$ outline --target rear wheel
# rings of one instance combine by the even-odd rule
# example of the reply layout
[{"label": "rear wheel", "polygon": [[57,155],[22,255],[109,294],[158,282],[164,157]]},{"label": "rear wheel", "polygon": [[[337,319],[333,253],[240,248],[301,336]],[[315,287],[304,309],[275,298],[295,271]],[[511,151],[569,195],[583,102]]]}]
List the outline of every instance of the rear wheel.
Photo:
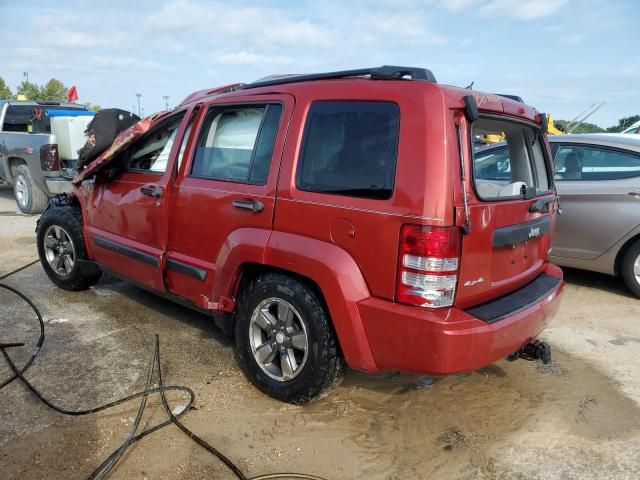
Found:
[{"label": "rear wheel", "polygon": [[20,165],[16,168],[13,180],[14,194],[18,207],[22,213],[30,214],[41,213],[48,203],[48,198],[45,192],[34,182],[30,172],[26,165]]},{"label": "rear wheel", "polygon": [[341,379],[344,366],[327,312],[313,291],[302,283],[288,276],[276,272],[257,276],[241,291],[236,315],[235,336],[237,357],[240,365],[251,382],[266,394],[282,401],[299,404],[308,402],[333,386]]},{"label": "rear wheel", "polygon": [[640,297],[640,240],[636,240],[627,251],[623,257],[622,268],[622,275],[628,287],[634,295]]},{"label": "rear wheel", "polygon": [[86,289],[97,282],[102,274],[96,269],[83,269],[82,260],[88,260],[82,232],[82,217],[81,212],[78,208],[70,206],[49,208],[40,218],[37,235],[37,244],[40,261],[47,275],[60,288],[73,291]]}]

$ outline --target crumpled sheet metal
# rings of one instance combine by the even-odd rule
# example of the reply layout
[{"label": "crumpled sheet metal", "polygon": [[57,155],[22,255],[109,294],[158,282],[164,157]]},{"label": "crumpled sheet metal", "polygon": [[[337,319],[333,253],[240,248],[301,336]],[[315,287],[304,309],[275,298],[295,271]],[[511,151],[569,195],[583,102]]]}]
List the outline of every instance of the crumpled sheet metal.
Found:
[{"label": "crumpled sheet metal", "polygon": [[72,182],[74,185],[78,185],[83,181],[90,177],[110,163],[119,153],[145,134],[160,117],[164,116],[168,112],[159,112],[145,118],[118,134],[111,145],[101,154],[86,166],[82,171],[77,173]]}]

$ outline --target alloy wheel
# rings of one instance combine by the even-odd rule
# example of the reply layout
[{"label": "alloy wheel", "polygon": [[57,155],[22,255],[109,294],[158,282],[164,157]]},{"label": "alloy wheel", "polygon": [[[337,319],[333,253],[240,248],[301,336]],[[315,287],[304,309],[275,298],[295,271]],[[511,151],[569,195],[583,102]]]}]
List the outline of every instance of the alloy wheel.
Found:
[{"label": "alloy wheel", "polygon": [[66,276],[72,272],[75,262],[76,254],[74,244],[68,232],[61,227],[56,225],[51,225],[46,231],[44,237],[44,249],[47,262],[52,269],[57,275]]},{"label": "alloy wheel", "polygon": [[249,333],[249,339],[252,352],[257,363],[263,371],[272,379],[283,382],[293,379],[302,371],[308,356],[309,349],[307,331],[304,321],[294,307],[288,302],[280,298],[272,297],[261,301],[253,311],[250,322]]},{"label": "alloy wheel", "polygon": [[638,255],[635,260],[633,267],[633,272],[636,280],[640,285],[640,255]]}]

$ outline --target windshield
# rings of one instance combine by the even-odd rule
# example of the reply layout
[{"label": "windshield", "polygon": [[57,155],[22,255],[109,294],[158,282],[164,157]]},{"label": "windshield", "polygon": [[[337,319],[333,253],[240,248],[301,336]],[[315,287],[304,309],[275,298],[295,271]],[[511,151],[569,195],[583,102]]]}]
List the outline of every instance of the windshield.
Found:
[{"label": "windshield", "polygon": [[[472,125],[472,136],[475,146],[473,166],[474,181],[477,194],[482,199],[500,200],[523,196],[528,192],[534,191],[536,195],[549,191],[551,187],[540,130],[518,122],[488,118],[481,118]],[[487,143],[497,142],[502,142],[503,148],[497,148],[486,151],[482,147]]]}]

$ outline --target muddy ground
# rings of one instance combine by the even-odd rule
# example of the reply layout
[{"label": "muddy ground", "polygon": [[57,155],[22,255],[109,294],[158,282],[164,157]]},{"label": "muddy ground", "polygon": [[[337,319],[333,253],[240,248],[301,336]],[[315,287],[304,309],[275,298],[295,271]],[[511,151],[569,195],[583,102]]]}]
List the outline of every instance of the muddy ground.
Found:
[{"label": "muddy ground", "polygon": [[[522,361],[498,363],[474,373],[441,378],[387,372],[373,376],[350,371],[341,385],[328,396],[306,407],[286,405],[266,397],[250,385],[234,363],[231,344],[206,317],[108,277],[87,292],[71,293],[54,288],[38,263],[2,280],[28,294],[42,311],[46,324],[46,343],[27,377],[54,402],[69,409],[88,408],[141,389],[153,350],[153,335],[160,334],[164,383],[190,386],[196,393],[195,407],[183,417],[185,424],[236,462],[248,476],[276,472],[301,472],[333,479],[565,479],[640,479],[640,301],[629,296],[621,282],[605,276],[570,270],[565,273],[569,287],[559,314],[543,337],[553,345],[554,363],[549,366]],[[44,407],[17,381],[0,391],[0,479],[85,479],[125,438],[138,408],[137,402],[85,417],[65,417]],[[221,463],[188,439],[174,425],[154,433],[131,447],[113,472],[113,479],[234,479]],[[12,350],[16,362],[29,357],[39,330],[33,314],[13,296],[0,289],[0,341],[28,341],[27,347]],[[35,246],[29,232],[36,219],[15,214],[0,215],[0,253],[18,244],[23,264],[35,258]],[[142,424],[149,426],[164,419],[158,399],[151,400]],[[1,256],[0,271],[10,271],[17,265],[14,257]],[[0,188],[0,212],[11,208],[6,189]],[[179,394],[169,396],[173,408],[185,402]],[[0,384],[10,373],[0,360]]]}]

